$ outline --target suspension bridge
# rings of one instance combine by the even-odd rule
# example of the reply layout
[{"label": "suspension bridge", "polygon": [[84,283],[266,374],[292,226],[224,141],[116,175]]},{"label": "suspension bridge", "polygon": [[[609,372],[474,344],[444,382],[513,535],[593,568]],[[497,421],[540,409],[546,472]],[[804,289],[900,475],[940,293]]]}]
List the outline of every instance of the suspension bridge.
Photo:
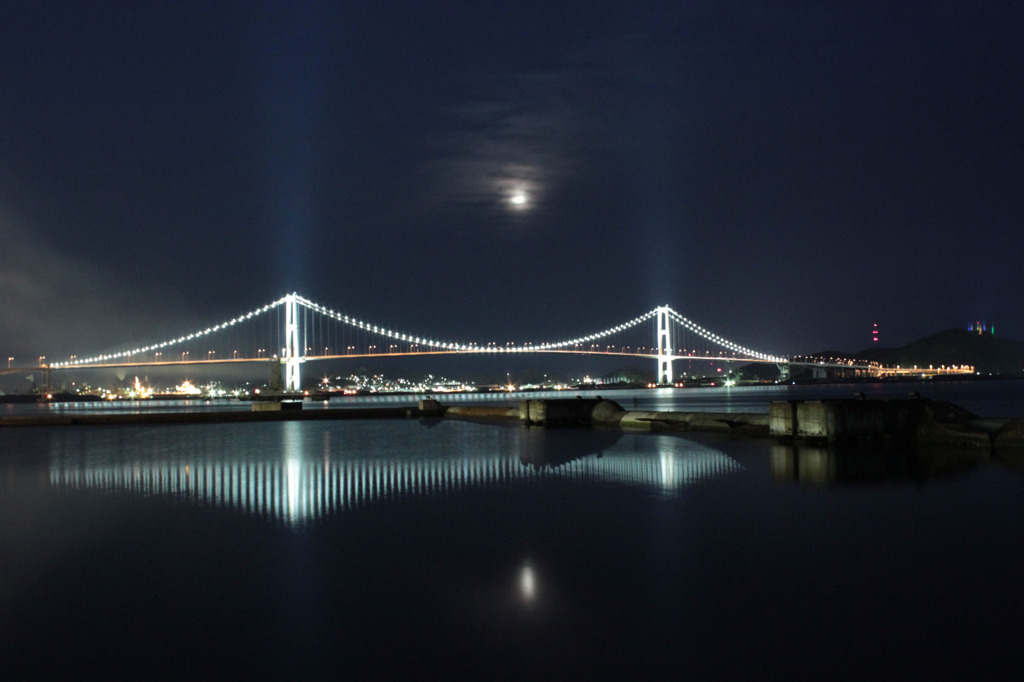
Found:
[{"label": "suspension bridge", "polygon": [[353,318],[292,292],[263,306],[214,325],[157,342],[94,355],[72,355],[60,361],[49,361],[41,354],[36,365],[16,365],[12,356],[0,374],[30,371],[42,368],[45,372],[92,368],[137,368],[161,366],[270,362],[281,367],[283,389],[287,391],[302,391],[301,368],[305,363],[360,358],[454,354],[492,355],[542,353],[619,356],[649,359],[656,363],[657,383],[668,386],[674,383],[673,362],[678,360],[776,364],[784,376],[792,365],[811,367],[816,371],[838,371],[848,375],[883,376],[897,374],[935,374],[973,371],[969,368],[909,369],[883,367],[877,363],[838,358],[787,358],[745,347],[707,329],[663,305],[632,319],[594,332],[540,343],[463,342],[419,335]]}]

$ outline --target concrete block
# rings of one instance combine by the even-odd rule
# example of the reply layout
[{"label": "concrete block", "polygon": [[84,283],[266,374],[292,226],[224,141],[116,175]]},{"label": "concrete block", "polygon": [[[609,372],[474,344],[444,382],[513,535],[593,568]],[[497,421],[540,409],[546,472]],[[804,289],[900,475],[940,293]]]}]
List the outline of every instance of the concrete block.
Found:
[{"label": "concrete block", "polygon": [[420,399],[418,402],[418,411],[426,413],[438,413],[442,411],[442,407],[438,400],[434,399]]},{"label": "concrete block", "polygon": [[830,411],[827,405],[819,401],[803,401],[796,404],[796,421],[797,431],[795,435],[802,438],[828,438],[830,434]]},{"label": "concrete block", "polygon": [[769,432],[772,437],[793,437],[793,429],[794,404],[790,402],[774,401],[769,404]]}]

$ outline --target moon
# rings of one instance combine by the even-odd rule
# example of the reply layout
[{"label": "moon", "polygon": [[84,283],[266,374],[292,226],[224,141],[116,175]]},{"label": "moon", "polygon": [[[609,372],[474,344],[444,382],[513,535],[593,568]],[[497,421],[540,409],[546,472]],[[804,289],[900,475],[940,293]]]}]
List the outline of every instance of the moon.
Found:
[{"label": "moon", "polygon": [[527,206],[529,198],[524,191],[519,190],[512,194],[509,200],[513,207],[519,209],[524,208]]}]

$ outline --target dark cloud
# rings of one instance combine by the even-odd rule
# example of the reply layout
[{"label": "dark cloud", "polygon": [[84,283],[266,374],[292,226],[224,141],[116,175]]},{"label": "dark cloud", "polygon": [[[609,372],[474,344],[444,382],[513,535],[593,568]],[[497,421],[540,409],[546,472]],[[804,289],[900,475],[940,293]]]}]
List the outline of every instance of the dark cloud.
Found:
[{"label": "dark cloud", "polygon": [[181,320],[186,319],[177,296],[165,292],[154,282],[130,282],[64,250],[54,247],[38,237],[35,230],[5,208],[0,207],[0,318],[0,346],[8,356],[15,356],[19,364],[32,365],[39,354],[47,354],[51,361],[65,358],[71,354],[85,354],[103,351],[161,333],[169,333],[168,318]]}]

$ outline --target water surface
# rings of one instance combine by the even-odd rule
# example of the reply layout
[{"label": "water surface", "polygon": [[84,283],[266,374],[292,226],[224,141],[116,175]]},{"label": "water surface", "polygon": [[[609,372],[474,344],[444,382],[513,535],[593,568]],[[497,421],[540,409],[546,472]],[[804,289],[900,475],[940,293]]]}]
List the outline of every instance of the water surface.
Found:
[{"label": "water surface", "polygon": [[742,676],[748,678],[991,677],[998,671],[1020,671],[1017,634],[1024,602],[1021,459],[995,460],[983,453],[837,453],[822,449],[784,447],[765,441],[596,430],[547,430],[452,421],[398,420],[197,425],[0,429],[0,656],[8,679],[106,677],[334,679],[340,677],[515,677],[591,679]]}]

